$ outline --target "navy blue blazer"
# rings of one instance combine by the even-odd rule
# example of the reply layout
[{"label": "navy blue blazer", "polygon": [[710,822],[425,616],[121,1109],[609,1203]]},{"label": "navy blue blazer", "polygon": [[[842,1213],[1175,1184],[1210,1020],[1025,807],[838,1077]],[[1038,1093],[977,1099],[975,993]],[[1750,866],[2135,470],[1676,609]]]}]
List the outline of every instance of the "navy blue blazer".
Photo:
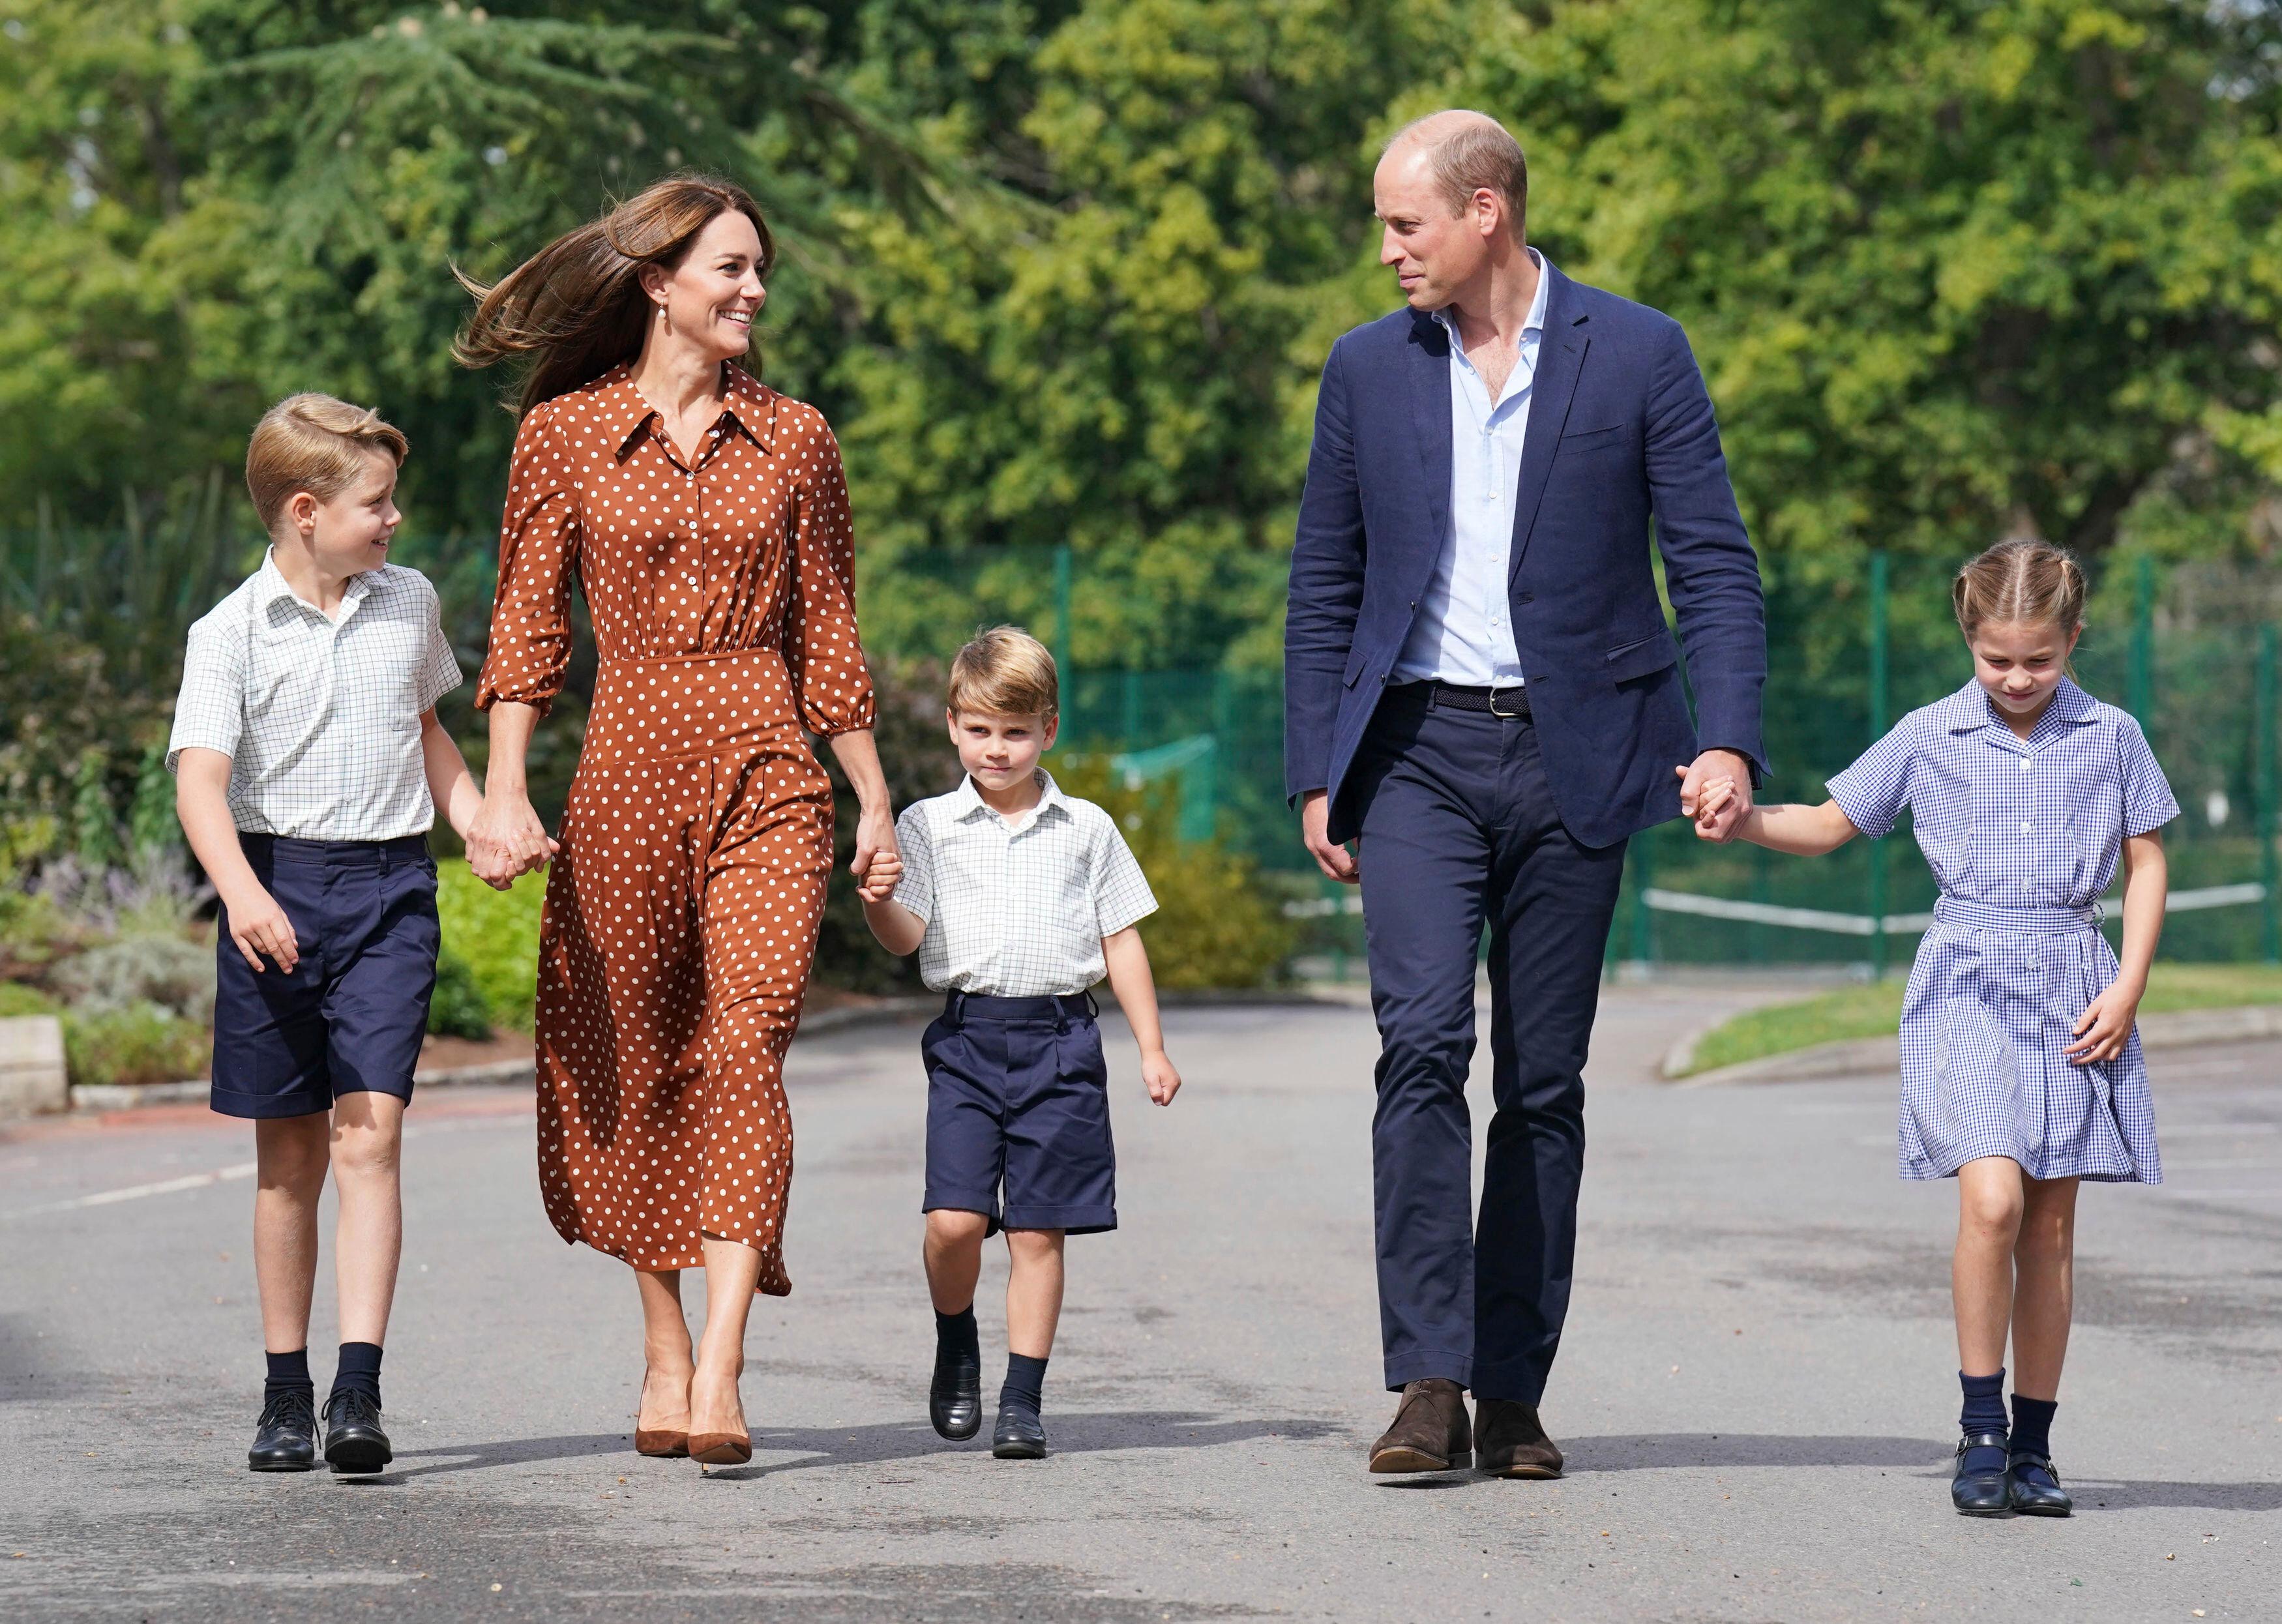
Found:
[{"label": "navy blue blazer", "polygon": [[[1700,753],[1649,554],[1651,520],[1695,693],[1704,747],[1735,750],[1764,773],[1760,705],[1766,668],[1761,579],[1727,474],[1712,408],[1684,331],[1665,315],[1571,280],[1547,263],[1551,283],[1519,473],[1510,580],[1511,625],[1552,793],[1564,826],[1583,844],[1601,848],[1680,813],[1678,765]],[[1351,330],[1335,342],[1324,368],[1290,574],[1286,633],[1285,778],[1290,796],[1327,789],[1331,839],[1353,838],[1361,815],[1347,795],[1350,766],[1404,643],[1447,535],[1453,468],[1448,333],[1432,316],[1406,308]]]}]

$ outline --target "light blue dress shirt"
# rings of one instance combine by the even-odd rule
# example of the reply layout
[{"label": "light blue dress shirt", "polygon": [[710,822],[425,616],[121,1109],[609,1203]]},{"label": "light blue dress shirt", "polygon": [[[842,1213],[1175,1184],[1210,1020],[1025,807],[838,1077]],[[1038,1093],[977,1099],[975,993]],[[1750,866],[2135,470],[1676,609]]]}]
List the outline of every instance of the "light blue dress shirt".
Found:
[{"label": "light blue dress shirt", "polygon": [[1432,680],[1463,687],[1512,687],[1524,681],[1510,622],[1509,582],[1519,471],[1551,278],[1541,258],[1533,247],[1528,252],[1540,270],[1538,286],[1519,340],[1517,362],[1498,400],[1492,401],[1485,381],[1465,354],[1455,320],[1446,309],[1434,315],[1449,333],[1453,455],[1449,515],[1443,547],[1391,678],[1397,683]]}]

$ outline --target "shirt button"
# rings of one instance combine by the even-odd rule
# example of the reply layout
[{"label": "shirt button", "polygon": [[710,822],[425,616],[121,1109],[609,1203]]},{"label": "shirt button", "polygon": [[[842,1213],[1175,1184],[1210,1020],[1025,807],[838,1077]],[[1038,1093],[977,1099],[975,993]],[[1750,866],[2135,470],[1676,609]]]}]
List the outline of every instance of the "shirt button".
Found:
[{"label": "shirt button", "polygon": [[2022,758],[2019,763],[2020,770],[2023,772],[2030,771],[2031,765],[2029,759]]},{"label": "shirt button", "polygon": [[2031,823],[2023,820],[2020,827],[2020,832],[2024,835],[2030,833],[2031,828]]}]

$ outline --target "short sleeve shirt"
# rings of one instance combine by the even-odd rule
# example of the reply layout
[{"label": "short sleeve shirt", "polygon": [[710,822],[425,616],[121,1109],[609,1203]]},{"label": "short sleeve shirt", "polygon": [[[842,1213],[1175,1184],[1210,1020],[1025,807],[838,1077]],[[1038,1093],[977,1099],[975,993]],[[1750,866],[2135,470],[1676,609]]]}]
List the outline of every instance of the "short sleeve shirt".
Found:
[{"label": "short sleeve shirt", "polygon": [[214,750],[232,760],[227,801],[240,831],[319,840],[376,841],[424,833],[435,814],[426,780],[421,719],[463,676],[442,629],[435,589],[420,572],[388,563],[349,579],[337,616],[330,618],[296,594],[267,556],[260,569],[191,627],[167,755],[170,772],[185,747]]},{"label": "short sleeve shirt", "polygon": [[1990,905],[2017,907],[2083,907],[2099,900],[2113,880],[2123,839],[2156,830],[2181,811],[2138,722],[2128,713],[2093,698],[2064,676],[2029,739],[2020,739],[1996,711],[1977,681],[1908,716],[1852,765],[1828,781],[1829,795],[1857,828],[1874,839],[1890,832],[1906,807],[1913,813],[1916,837],[1944,894]]},{"label": "short sleeve shirt", "polygon": [[970,778],[949,794],[912,803],[898,819],[896,837],[905,869],[894,899],[927,922],[918,955],[927,986],[983,996],[1024,997],[1077,994],[1102,980],[1106,971],[1102,942],[1155,911],[1158,904],[1114,819],[1097,804],[1062,795],[1049,774],[1039,771],[1040,802],[1011,825],[983,801]]}]

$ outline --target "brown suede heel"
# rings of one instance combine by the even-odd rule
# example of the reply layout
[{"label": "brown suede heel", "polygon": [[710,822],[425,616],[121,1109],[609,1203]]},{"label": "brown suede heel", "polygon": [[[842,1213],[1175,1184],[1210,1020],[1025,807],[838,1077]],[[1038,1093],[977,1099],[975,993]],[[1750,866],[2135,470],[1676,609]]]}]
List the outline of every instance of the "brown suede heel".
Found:
[{"label": "brown suede heel", "polygon": [[689,1452],[689,1439],[687,1431],[679,1429],[637,1429],[634,1434],[634,1443],[638,1454],[647,1457],[666,1458],[686,1457]]},{"label": "brown suede heel", "polygon": [[749,1463],[753,1454],[749,1434],[694,1433],[687,1437],[687,1453],[690,1458],[707,1465],[734,1465]]}]

